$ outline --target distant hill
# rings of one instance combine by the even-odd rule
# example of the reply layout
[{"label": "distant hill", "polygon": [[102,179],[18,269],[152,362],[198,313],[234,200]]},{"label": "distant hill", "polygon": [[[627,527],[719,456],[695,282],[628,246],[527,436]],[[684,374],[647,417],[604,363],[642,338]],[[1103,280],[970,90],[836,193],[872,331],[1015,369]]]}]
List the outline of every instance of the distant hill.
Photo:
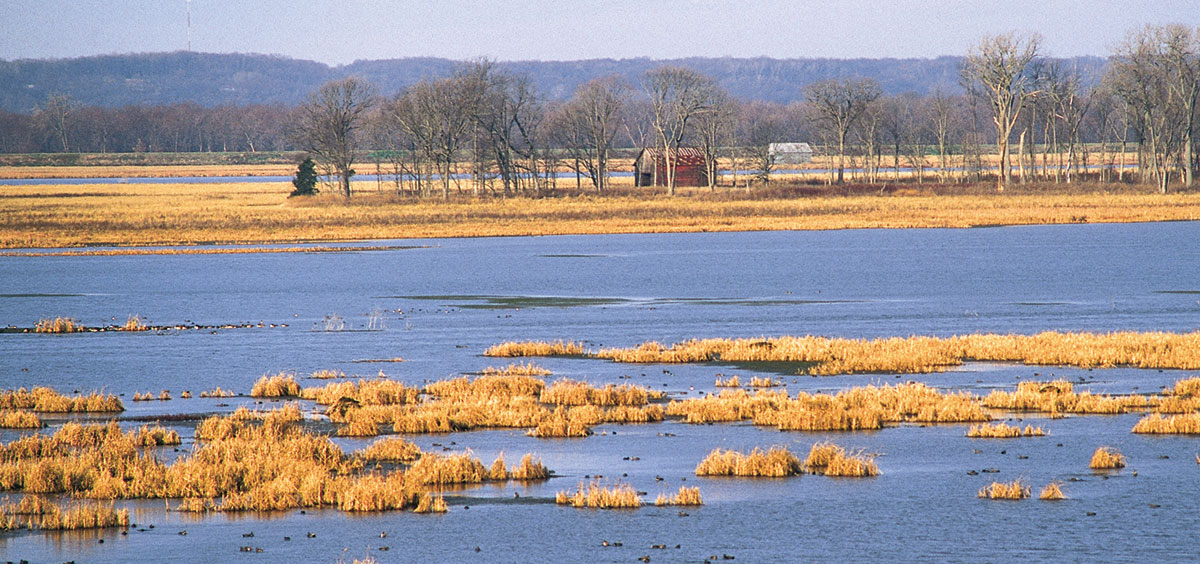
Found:
[{"label": "distant hill", "polygon": [[[176,52],[98,56],[64,59],[0,61],[0,109],[26,114],[53,93],[64,93],[87,105],[114,107],[129,105],[160,105],[189,102],[205,106],[275,103],[294,105],[324,81],[352,75],[362,76],[378,86],[382,93],[390,95],[422,79],[449,76],[459,63],[448,59],[420,58],[360,61],[335,67],[316,62],[268,55]],[[665,64],[682,65],[711,76],[738,98],[788,102],[800,100],[803,85],[826,78],[860,76],[877,79],[886,93],[914,92],[925,95],[939,88],[945,92],[959,92],[958,71],[962,56],[930,59],[789,59],[755,58],[691,58],[670,60],[632,59],[600,59],[573,61],[527,61],[498,63],[500,67],[531,76],[542,94],[552,99],[566,99],[577,86],[593,78],[613,74],[624,76],[634,85],[646,70]],[[1098,78],[1106,61],[1098,57],[1070,58],[1090,77]]]}]

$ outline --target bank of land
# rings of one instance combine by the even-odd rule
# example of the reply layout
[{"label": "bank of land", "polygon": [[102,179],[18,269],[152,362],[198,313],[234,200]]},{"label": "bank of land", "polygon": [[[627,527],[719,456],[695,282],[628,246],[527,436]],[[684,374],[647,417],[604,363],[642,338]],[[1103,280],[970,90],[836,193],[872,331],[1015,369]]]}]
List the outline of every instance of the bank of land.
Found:
[{"label": "bank of land", "polygon": [[872,228],[960,228],[1001,225],[1200,220],[1200,193],[1157,194],[1148,188],[1127,185],[1086,183],[1015,186],[999,194],[986,185],[837,186],[781,181],[763,189],[688,189],[673,198],[648,189],[617,186],[611,195],[564,191],[548,197],[473,197],[469,191],[454,194],[449,202],[398,197],[384,185],[363,181],[350,201],[329,194],[308,198],[286,198],[292,187],[288,182],[11,185],[0,188],[0,248],[211,244],[216,243],[281,243],[411,238],[621,233]]}]

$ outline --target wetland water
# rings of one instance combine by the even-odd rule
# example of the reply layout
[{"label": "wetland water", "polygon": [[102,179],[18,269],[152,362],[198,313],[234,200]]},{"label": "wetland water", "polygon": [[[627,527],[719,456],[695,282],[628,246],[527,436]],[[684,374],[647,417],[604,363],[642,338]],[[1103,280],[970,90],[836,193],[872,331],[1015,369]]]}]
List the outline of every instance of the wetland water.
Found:
[{"label": "wetland water", "polygon": [[[138,313],[154,325],[264,323],[262,328],[56,335],[0,334],[0,376],[4,389],[45,384],[66,393],[96,389],[125,395],[126,417],[231,410],[253,399],[179,399],[179,391],[220,387],[245,393],[263,373],[331,369],[419,384],[509,363],[480,355],[489,345],[510,340],[582,339],[592,348],[708,337],[815,335],[858,337],[1057,331],[1195,331],[1200,323],[1200,222],[1007,227],[986,229],[668,234],[403,241],[423,248],[346,253],[0,258],[0,325],[32,326],[39,318],[69,316],[89,325],[108,325]],[[157,561],[335,562],[370,554],[381,562],[638,562],[695,562],[728,554],[740,562],[825,561],[1177,561],[1194,559],[1200,550],[1198,436],[1138,436],[1129,432],[1141,413],[1114,416],[1023,417],[1050,432],[1048,437],[1007,440],[967,439],[965,425],[903,425],[872,432],[782,432],[745,423],[693,426],[674,421],[642,425],[599,425],[588,439],[535,440],[517,429],[406,437],[425,449],[471,449],[485,464],[502,451],[511,462],[531,451],[560,476],[545,482],[464,488],[447,496],[448,514],[305,512],[193,515],[165,511],[162,500],[128,503],[137,528],[63,533],[0,533],[2,560],[106,562]],[[982,394],[1030,379],[1069,378],[1081,390],[1110,393],[1153,392],[1195,372],[1121,369],[1100,370],[971,363],[940,375],[784,376],[789,393],[910,380]],[[825,440],[878,454],[879,478],[837,479],[811,475],[782,479],[698,478],[693,468],[712,449],[783,445],[802,457],[813,443]],[[749,367],[702,365],[631,365],[584,359],[532,359],[558,377],[645,385],[682,399],[712,390],[716,374],[762,375]],[[706,505],[625,510],[582,510],[553,504],[554,492],[573,488],[587,475],[620,478],[650,495],[698,485]],[[1038,487],[1062,479],[1067,501],[986,501],[975,496],[990,481],[1021,478]],[[1086,465],[1099,445],[1117,446],[1131,461],[1123,471],[1096,475]],[[177,400],[133,403],[132,393],[164,389]],[[373,440],[335,439],[348,451]],[[191,426],[179,426],[186,450],[193,443]],[[263,553],[239,554],[250,539]],[[398,357],[399,363],[354,362]],[[5,443],[22,433],[1,431]]]}]

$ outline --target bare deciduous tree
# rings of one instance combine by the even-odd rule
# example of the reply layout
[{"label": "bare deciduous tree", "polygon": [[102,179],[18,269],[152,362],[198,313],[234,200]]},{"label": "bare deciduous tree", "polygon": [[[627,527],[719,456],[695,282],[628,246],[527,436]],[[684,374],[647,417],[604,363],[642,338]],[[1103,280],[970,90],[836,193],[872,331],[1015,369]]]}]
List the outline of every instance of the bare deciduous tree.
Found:
[{"label": "bare deciduous tree", "polygon": [[685,67],[665,66],[647,72],[644,78],[643,87],[649,99],[652,112],[651,126],[656,136],[658,145],[663,149],[666,166],[668,193],[674,196],[676,187],[675,182],[677,162],[677,152],[688,130],[689,121],[701,113],[711,111],[716,84],[709,78]]},{"label": "bare deciduous tree", "polygon": [[844,181],[846,146],[847,136],[854,124],[867,110],[869,105],[881,96],[880,88],[875,80],[859,78],[842,80],[830,79],[810,84],[805,88],[804,95],[813,114],[812,118],[820,128],[824,130],[836,141],[838,149],[838,168],[836,182],[840,184]]},{"label": "bare deciduous tree", "polygon": [[50,95],[42,106],[36,109],[34,116],[36,121],[40,122],[49,137],[54,137],[63,152],[69,152],[68,132],[70,128],[70,119],[80,105],[65,94],[54,93]]},{"label": "bare deciduous tree", "polygon": [[1022,109],[1036,92],[1037,68],[1041,38],[1038,34],[1023,38],[1015,33],[986,37],[968,52],[962,71],[963,83],[968,92],[985,100],[988,104],[997,133],[997,143],[1000,162],[997,188],[1001,191],[1010,180],[1009,140]]},{"label": "bare deciduous tree", "polygon": [[1192,173],[1192,132],[1195,122],[1196,99],[1200,81],[1200,37],[1190,29],[1175,25],[1165,26],[1149,26],[1130,35],[1114,52],[1108,78],[1116,94],[1130,106],[1134,113],[1134,124],[1139,133],[1149,166],[1143,169],[1156,183],[1162,193],[1166,191],[1173,159],[1184,154],[1184,183],[1190,182]]},{"label": "bare deciduous tree", "polygon": [[360,142],[360,130],[365,126],[367,114],[375,102],[374,89],[364,80],[352,77],[325,83],[299,108],[299,121],[295,125],[298,146],[318,157],[338,178],[342,194],[347,198],[351,196],[350,178],[354,173],[352,166],[358,153]]},{"label": "bare deciduous tree", "polygon": [[580,166],[578,170],[590,179],[598,193],[604,193],[609,185],[609,159],[615,136],[622,129],[625,110],[629,95],[628,85],[619,77],[611,76],[593,80],[581,86],[568,101],[556,110],[552,129],[556,140]]}]

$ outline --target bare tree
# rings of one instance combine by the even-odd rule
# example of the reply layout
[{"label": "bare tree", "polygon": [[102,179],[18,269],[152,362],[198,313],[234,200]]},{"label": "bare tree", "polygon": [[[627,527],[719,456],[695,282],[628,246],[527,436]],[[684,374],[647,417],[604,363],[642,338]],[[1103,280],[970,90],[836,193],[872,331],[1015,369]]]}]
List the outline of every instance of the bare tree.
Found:
[{"label": "bare tree", "polygon": [[342,194],[348,199],[351,195],[350,179],[354,172],[352,167],[359,149],[360,131],[366,124],[367,114],[375,102],[374,89],[364,80],[352,77],[325,83],[299,107],[299,121],[296,125],[297,141],[301,148],[318,157],[338,178]]},{"label": "bare tree", "polygon": [[775,164],[774,157],[770,151],[770,144],[779,140],[781,128],[781,109],[776,105],[759,101],[754,101],[741,105],[738,118],[740,143],[747,148],[750,169],[756,171],[755,179],[769,185],[770,175]]},{"label": "bare tree", "polygon": [[847,136],[854,124],[867,110],[870,104],[881,96],[880,88],[875,80],[859,78],[841,80],[829,79],[810,84],[804,89],[804,95],[812,112],[812,118],[817,125],[835,139],[838,147],[838,167],[836,182],[840,184],[844,181],[844,177]]},{"label": "bare tree", "polygon": [[579,87],[571,99],[556,110],[552,128],[554,139],[566,149],[573,162],[580,163],[578,170],[590,179],[599,194],[607,190],[609,182],[609,158],[615,137],[622,127],[629,91],[627,84],[618,75],[593,80]]},{"label": "bare tree", "polygon": [[479,92],[462,74],[435,81],[423,81],[406,89],[394,102],[391,116],[410,139],[414,148],[421,156],[418,188],[422,196],[430,195],[434,175],[440,177],[443,199],[448,200],[455,163],[473,123]]},{"label": "bare tree", "polygon": [[709,78],[684,67],[666,66],[647,71],[643,80],[643,87],[649,99],[652,112],[651,125],[657,139],[657,143],[664,151],[668,191],[673,196],[676,190],[677,152],[688,130],[689,121],[701,113],[711,111],[716,84]]},{"label": "bare tree", "polygon": [[1179,154],[1185,155],[1188,163],[1184,168],[1184,183],[1191,181],[1191,130],[1195,122],[1195,105],[1198,85],[1195,34],[1180,26],[1148,27],[1133,33],[1115,50],[1109,70],[1109,79],[1115,91],[1133,110],[1135,118],[1134,124],[1142,139],[1142,146],[1150,165],[1144,168],[1144,176],[1155,181],[1161,192],[1166,192],[1172,160]]},{"label": "bare tree", "polygon": [[69,152],[68,131],[70,127],[70,121],[73,115],[79,107],[78,103],[65,94],[56,93],[50,95],[42,106],[36,109],[34,113],[35,120],[41,122],[47,133],[48,137],[53,137],[60,146],[63,152]]},{"label": "bare tree", "polygon": [[1011,178],[1011,166],[1009,162],[1009,138],[1022,110],[1036,91],[1037,67],[1041,37],[1035,34],[1024,39],[1013,32],[1004,35],[988,36],[968,52],[962,71],[963,83],[968,92],[985,100],[988,104],[997,133],[997,143],[1000,162],[997,189],[1002,191]]},{"label": "bare tree", "polygon": [[954,100],[937,89],[929,100],[929,118],[932,131],[937,147],[939,158],[939,172],[942,182],[948,181],[949,167],[949,151],[953,133],[961,127],[962,121],[960,105]]},{"label": "bare tree", "polygon": [[710,96],[710,110],[698,115],[693,123],[704,159],[709,190],[715,190],[719,173],[719,159],[721,149],[728,145],[733,135],[736,103],[723,88],[713,85]]}]

